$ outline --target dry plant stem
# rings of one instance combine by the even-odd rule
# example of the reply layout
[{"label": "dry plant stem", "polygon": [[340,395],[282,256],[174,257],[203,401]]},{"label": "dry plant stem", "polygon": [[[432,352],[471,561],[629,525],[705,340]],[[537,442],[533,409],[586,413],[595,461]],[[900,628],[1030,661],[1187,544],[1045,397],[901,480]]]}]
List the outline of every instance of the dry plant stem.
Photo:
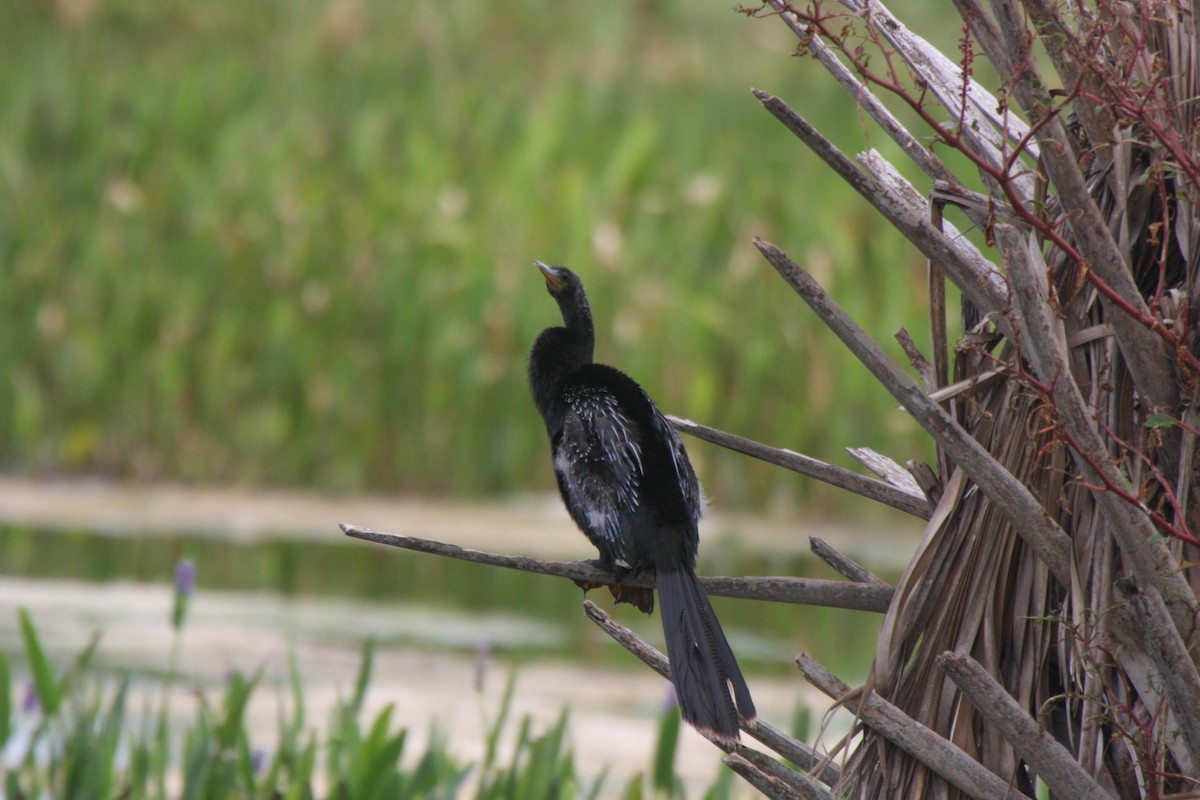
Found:
[{"label": "dry plant stem", "polygon": [[917,492],[907,493],[891,485],[789,450],[776,448],[684,419],[668,415],[667,418],[676,430],[729,449],[819,480],[924,519],[928,519],[930,511],[927,500]]},{"label": "dry plant stem", "polygon": [[736,753],[730,753],[722,758],[722,762],[762,794],[774,800],[826,800],[832,796],[827,793],[805,793],[761,770],[747,755],[750,751],[744,750]]},{"label": "dry plant stem", "polygon": [[757,770],[754,766],[741,756],[730,754],[722,757],[722,762],[763,796],[770,798],[786,798],[790,800],[797,797],[794,793],[784,787],[776,787],[770,779]]},{"label": "dry plant stem", "polygon": [[1154,593],[1118,580],[1118,591],[1125,595],[1128,607],[1139,626],[1138,632],[1158,670],[1163,692],[1166,696],[1171,710],[1171,724],[1178,727],[1193,764],[1200,763],[1200,675],[1186,648],[1178,630]]},{"label": "dry plant stem", "polygon": [[755,238],[755,245],[810,307],[917,421],[993,502],[997,510],[1008,518],[1063,586],[1071,586],[1071,548],[1069,538],[1022,483],[1009,472],[915,384],[820,286],[812,277],[772,244]]},{"label": "dry plant stem", "polygon": [[[615,621],[611,616],[590,600],[584,600],[583,607],[586,616],[619,644],[665,679],[670,680],[669,659],[631,630]],[[793,738],[760,719],[750,723],[740,720],[741,728],[760,742],[805,770],[810,770],[824,761],[823,757],[808,745]],[[833,783],[839,778],[839,771],[835,764],[824,767],[821,779]],[[728,753],[745,752],[745,748],[731,746],[716,740],[709,740],[716,746]],[[789,770],[792,777],[803,777]],[[805,781],[814,785],[815,781]]]},{"label": "dry plant stem", "polygon": [[956,398],[962,395],[969,395],[975,390],[984,388],[989,385],[992,381],[1006,376],[1006,370],[999,368],[983,370],[934,392],[929,395],[932,400],[940,404]]},{"label": "dry plant stem", "polygon": [[[1197,404],[1200,400],[1200,383],[1193,390],[1184,418],[1182,427],[1179,464],[1194,464],[1197,442],[1196,423],[1199,410]],[[1191,495],[1197,490],[1193,484],[1195,476],[1191,469],[1181,469],[1176,490],[1178,505],[1181,510],[1180,518],[1176,520],[1176,524],[1187,523],[1188,509],[1192,508],[1193,502]]]},{"label": "dry plant stem", "polygon": [[840,574],[852,581],[859,583],[867,583],[882,586],[887,585],[871,572],[835,549],[821,538],[817,537],[809,537],[810,548],[814,554]]},{"label": "dry plant stem", "polygon": [[936,378],[934,366],[919,349],[907,330],[902,327],[895,333],[895,338],[901,346],[913,367],[924,383],[926,392],[932,395],[940,387]]},{"label": "dry plant stem", "polygon": [[[970,78],[965,88],[967,107],[962,104],[964,90],[961,64],[953,61],[922,37],[911,30],[878,0],[841,0],[844,6],[861,14],[865,12],[879,33],[901,56],[920,80],[924,82],[942,105],[959,123],[963,134],[975,149],[983,151],[989,144],[994,152],[987,154],[1001,165],[1010,145],[1027,139],[1029,127],[1024,121],[1006,114],[999,100],[979,83]],[[1039,152],[1035,143],[1029,149],[1029,155],[1036,158]],[[897,69],[895,78],[901,77]]]},{"label": "dry plant stem", "polygon": [[[946,385],[950,376],[948,345],[949,338],[946,314],[946,297],[945,276],[939,265],[933,260],[927,260],[927,282],[930,301],[929,315],[935,379],[935,385],[930,389],[935,390]],[[944,204],[929,201],[930,222],[938,230],[944,232]],[[948,474],[949,464],[940,464],[943,474]]]},{"label": "dry plant stem", "polygon": [[840,778],[841,768],[829,761],[809,745],[794,738],[775,726],[761,719],[757,719],[752,723],[747,724],[744,729],[748,734],[770,749],[808,773],[814,773],[813,779],[832,786]]},{"label": "dry plant stem", "polygon": [[1182,571],[1142,507],[1127,500],[1138,493],[1108,456],[1108,446],[1094,422],[1094,417],[1070,371],[1064,327],[1049,302],[1045,266],[1037,241],[1005,225],[996,225],[996,234],[1008,257],[1014,300],[1021,316],[1023,345],[1043,386],[1049,387],[1054,408],[1072,445],[1085,480],[1092,485],[1108,487],[1095,492],[1097,503],[1139,585],[1160,603],[1165,601],[1178,630],[1190,634],[1194,630],[1200,608]]},{"label": "dry plant stem", "polygon": [[[1060,16],[1060,10],[1057,4],[1046,0],[1021,0],[1064,86],[1081,86],[1083,90],[1073,103],[1073,108],[1090,142],[1094,145],[1110,142],[1113,126],[1112,112],[1105,104],[1095,102],[1093,98],[1097,96],[1094,76],[1081,72],[1079,64],[1069,52],[1066,45],[1072,37]],[[1077,6],[1072,12],[1078,14],[1089,14],[1088,9]],[[1097,150],[1101,158],[1108,157]]]},{"label": "dry plant stem", "polygon": [[774,798],[796,797],[802,800],[834,800],[833,796],[826,788],[807,776],[789,768],[764,753],[751,748],[739,746],[722,760],[727,764],[729,759],[740,758],[753,766],[757,773],[767,778],[765,785],[772,789],[767,796]]},{"label": "dry plant stem", "polygon": [[936,262],[974,304],[985,314],[1000,311],[1004,306],[1005,284],[999,269],[964,240],[952,241],[929,223],[927,204],[924,199],[915,207],[893,193],[880,181],[862,170],[818,131],[779,98],[758,90],[752,90],[763,106],[790,130],[928,257]]},{"label": "dry plant stem", "polygon": [[[872,691],[856,698],[850,697],[845,704],[862,722],[930,768],[935,773],[971,797],[981,800],[1005,800],[1009,798],[1028,798],[1008,783],[988,770],[961,749],[910,717]],[[831,698],[841,700],[850,695],[852,689],[806,653],[802,653],[795,661],[807,680]]]},{"label": "dry plant stem", "polygon": [[728,754],[722,758],[722,762],[736,774],[764,796],[778,800],[798,800],[799,796],[788,787],[781,785],[759,771],[755,766],[742,756],[734,754]]},{"label": "dry plant stem", "polygon": [[[1077,160],[1072,157],[1071,141],[1056,111],[1048,118],[1055,104],[1046,92],[1032,54],[1024,13],[1013,0],[992,0],[1001,38],[997,52],[987,53],[1031,121],[1035,123],[1037,140],[1050,156],[1042,162],[1062,207],[1072,211],[1066,218],[1074,234],[1072,247],[1056,230],[1043,231],[1054,245],[1085,267],[1085,273],[1107,302],[1109,319],[1138,389],[1152,410],[1171,412],[1178,406],[1177,386],[1164,340],[1179,348],[1175,335],[1153,317],[1135,283],[1131,271],[1090,192]],[[1180,349],[1181,359],[1191,355]]]},{"label": "dry plant stem", "polygon": [[[1124,595],[1136,593],[1136,586],[1112,586],[1113,605],[1109,622],[1113,643],[1119,646],[1120,670],[1137,693],[1143,708],[1166,710],[1169,704],[1163,697],[1164,681],[1157,661],[1146,651],[1144,641],[1147,637],[1140,628],[1145,624],[1143,618],[1137,616],[1131,603],[1122,601]],[[1106,720],[1101,720],[1101,724],[1110,724],[1126,738],[1132,739],[1143,735],[1140,731],[1144,724],[1132,716],[1138,713],[1135,707],[1118,702],[1110,705]],[[1159,736],[1174,757],[1184,775],[1200,776],[1200,771],[1183,736],[1176,735]],[[1165,730],[1164,719],[1154,726],[1159,732]]]},{"label": "dry plant stem", "polygon": [[[868,87],[838,58],[836,53],[821,38],[809,37],[805,27],[792,11],[784,9],[781,3],[772,3],[784,21],[799,38],[808,42],[807,47],[820,63],[856,101],[863,110],[899,145],[906,155],[946,193],[968,196],[978,195],[961,187],[958,179],[933,152],[912,135]],[[985,197],[983,202],[955,202],[977,228],[986,229],[990,226],[992,215],[998,212],[1004,213],[1003,209],[996,210]],[[935,362],[941,364],[937,357],[938,341],[936,328],[934,332]],[[931,223],[940,229],[940,220],[931,217]],[[943,368],[939,375],[947,374]]]},{"label": "dry plant stem", "polygon": [[[821,64],[856,101],[861,108],[897,143],[908,157],[932,178],[957,183],[955,176],[936,156],[905,128],[869,88],[864,85],[844,64],[824,41],[815,38],[810,40],[809,49]],[[791,12],[783,12],[783,18],[800,39],[808,38],[802,26]]]},{"label": "dry plant stem", "polygon": [[1092,800],[1106,796],[1104,789],[1077,763],[1073,755],[1032,719],[1004,689],[978,662],[966,655],[947,652],[938,657],[939,664],[985,718],[998,730],[1020,757],[1031,765],[1056,798],[1063,800]]},{"label": "dry plant stem", "polygon": [[[583,608],[586,616],[619,644],[665,679],[670,679],[669,659],[627,627],[620,624],[610,615],[593,602],[585,599],[583,603]],[[741,725],[745,730],[746,722],[741,720]]]},{"label": "dry plant stem", "polygon": [[1030,227],[1028,221],[1019,217],[1009,208],[997,203],[992,196],[966,189],[956,184],[939,180],[934,180],[930,194],[930,202],[936,205],[952,205],[960,209],[973,220],[977,217],[983,217],[986,222],[978,227],[986,231],[994,221],[999,220],[1020,227]]},{"label": "dry plant stem", "polygon": [[[849,70],[832,49],[821,39],[808,37],[805,27],[791,11],[783,10],[779,14],[784,21],[800,39],[809,41],[808,49],[825,69],[837,80],[859,105],[901,148],[907,156],[934,180],[957,186],[959,181],[936,155],[907,130],[903,125],[867,86]],[[971,222],[982,229],[988,225],[987,210],[982,208],[964,209]],[[772,3],[776,8],[780,8],[780,4]]]},{"label": "dry plant stem", "polygon": [[[944,221],[936,211],[943,204],[932,203],[920,192],[889,162],[877,150],[871,149],[857,155],[857,160],[880,184],[890,198],[904,208],[916,209],[927,215],[929,228],[947,242],[951,242],[957,250],[965,254],[971,262],[991,264],[982,253],[951,224]],[[931,294],[930,302],[933,309],[937,308],[938,298]],[[945,383],[945,376],[948,371],[947,365],[943,364],[941,383]],[[935,263],[932,258],[928,260],[931,264]]]},{"label": "dry plant stem", "polygon": [[[1008,115],[1005,107],[968,75],[965,81],[962,69],[922,38],[914,34],[876,0],[842,0],[843,4],[872,23],[864,35],[880,52],[883,67],[874,70],[862,46],[854,47],[835,15],[822,14],[819,4],[814,4],[812,13],[799,15],[812,29],[812,34],[833,43],[866,83],[880,88],[903,101],[935,133],[936,138],[965,154],[976,163],[989,186],[1003,189],[1014,205],[1022,207],[1034,196],[1035,184],[1031,171],[1021,168],[1022,156],[1037,157],[1037,147],[1023,121]],[[950,114],[953,120],[947,121],[925,101],[930,92]],[[892,48],[905,60],[913,75],[894,63]],[[913,76],[917,83],[915,96],[905,85]],[[829,26],[830,20],[839,23],[836,29]]]},{"label": "dry plant stem", "polygon": [[[977,162],[1013,209],[1067,255],[1085,268],[1084,273],[1109,304],[1125,313],[1113,314],[1118,340],[1130,363],[1136,381],[1152,408],[1169,411],[1175,407],[1176,389],[1167,359],[1145,358],[1145,353],[1163,353],[1168,344],[1188,368],[1200,373],[1199,361],[1159,319],[1150,314],[1135,286],[1113,238],[1091,197],[1077,163],[1071,156],[1071,142],[1058,116],[1057,106],[1042,87],[1030,51],[1025,21],[1011,0],[994,0],[999,25],[990,28],[980,40],[1003,77],[1015,87],[1014,92],[1034,124],[1027,138],[1023,136],[998,164],[995,149],[973,138],[974,122],[964,116],[956,129],[950,130],[931,115],[921,99],[910,94],[896,77],[871,74],[860,54],[843,49],[843,53],[869,80],[901,98],[933,128],[939,138]],[[1027,201],[1031,198],[1029,173],[1014,174],[1012,168],[1022,151],[1035,154],[1034,140],[1051,156],[1043,160],[1063,207],[1073,209],[1068,219],[1079,243],[1079,250],[1065,239],[1057,227],[1040,221]],[[911,52],[950,63],[920,38],[914,50],[906,42],[911,33],[876,1],[868,0],[864,3],[846,2],[853,9],[869,8],[875,27],[902,54],[924,81],[922,85],[935,92],[956,84],[954,68],[947,74],[925,71],[920,63],[910,60]],[[989,18],[972,0],[960,0],[965,18],[976,21]],[[819,16],[806,18],[820,34],[834,41],[838,39]],[[990,305],[980,305],[985,312],[996,309]],[[958,283],[956,275],[947,267],[949,276]]]},{"label": "dry plant stem", "polygon": [[925,492],[913,474],[892,459],[867,447],[851,447],[845,449],[857,461],[891,485],[903,491],[915,495],[926,496]]},{"label": "dry plant stem", "polygon": [[[825,580],[784,577],[752,577],[739,578],[719,577],[700,577],[701,584],[709,595],[880,612],[885,612],[894,592],[893,587]],[[381,532],[348,523],[338,523],[346,535],[363,540],[414,551],[471,562],[607,585],[614,584],[614,576],[586,561],[549,561],[520,556],[501,555],[460,547],[456,545],[403,535]],[[644,575],[631,575],[622,577],[621,584],[630,587],[654,588],[653,579]]]},{"label": "dry plant stem", "polygon": [[813,774],[813,779],[832,786],[840,778],[841,768],[828,760],[809,745],[794,738],[775,726],[761,719],[757,719],[752,723],[748,723],[743,729],[751,736],[767,747],[803,770]]},{"label": "dry plant stem", "polygon": [[826,580],[785,577],[748,576],[740,578],[720,577],[700,577],[701,584],[710,595],[753,600],[765,600],[882,613],[886,612],[894,593],[894,587]]},{"label": "dry plant stem", "polygon": [[[868,17],[875,28],[869,35],[885,53],[883,74],[872,73],[857,55],[843,46],[841,51],[862,74],[894,94],[906,77],[893,63],[879,36],[893,47],[921,82],[922,96],[927,89],[956,121],[954,138],[959,138],[993,170],[1003,169],[1012,149],[1009,143],[1025,140],[1029,132],[1023,121],[1003,114],[997,99],[971,78],[964,87],[961,68],[924,39],[910,30],[877,0],[843,0],[843,5],[855,12]],[[1030,174],[1017,174],[1012,177],[1013,188],[1024,197],[1032,197],[1033,181]],[[933,122],[938,115],[920,103],[909,103],[926,122]],[[1037,150],[1035,145],[1028,148],[1029,154],[1036,158]],[[820,30],[825,28],[820,20],[814,20]],[[833,33],[824,29],[826,35]]]}]

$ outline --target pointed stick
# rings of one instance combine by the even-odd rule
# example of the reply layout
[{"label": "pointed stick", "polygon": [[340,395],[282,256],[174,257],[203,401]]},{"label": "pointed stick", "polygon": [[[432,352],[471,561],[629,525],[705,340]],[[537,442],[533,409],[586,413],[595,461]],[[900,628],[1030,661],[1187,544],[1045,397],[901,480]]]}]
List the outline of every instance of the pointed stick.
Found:
[{"label": "pointed stick", "polygon": [[714,444],[805,475],[927,520],[930,514],[929,502],[918,490],[904,491],[892,485],[790,450],[776,448],[684,419],[668,415],[667,419],[675,429]]},{"label": "pointed stick", "polygon": [[1139,625],[1138,634],[1145,643],[1147,651],[1157,668],[1172,716],[1173,732],[1177,729],[1193,764],[1200,764],[1200,675],[1184,641],[1157,592],[1139,587],[1132,581],[1117,579],[1117,590],[1125,596],[1130,612]]},{"label": "pointed stick", "polygon": [[813,536],[809,538],[811,551],[837,572],[852,581],[859,583],[866,583],[882,586],[886,584],[871,572],[835,549],[821,538]]},{"label": "pointed stick", "polygon": [[1031,492],[937,404],[930,399],[915,383],[882,349],[824,290],[810,275],[774,245],[756,238],[753,242],[764,256],[822,320],[842,341],[994,503],[997,510],[1009,518],[1018,532],[1033,548],[1062,585],[1071,586],[1071,543],[1065,532],[1045,511]]},{"label": "pointed stick", "polygon": [[[753,722],[740,721],[742,730],[804,770],[811,770],[819,765],[824,765],[819,779],[831,786],[840,778],[840,771],[836,764],[827,763],[824,757],[810,746],[795,739],[762,719],[757,719]],[[585,600],[583,604],[585,615],[602,630],[628,651],[664,678],[670,679],[669,659],[631,630],[617,622],[606,612],[590,600]],[[732,751],[730,745],[709,739],[713,744],[728,752]]]},{"label": "pointed stick", "polygon": [[1084,478],[1090,485],[1109,487],[1092,492],[1096,503],[1141,588],[1150,594],[1153,604],[1166,605],[1179,631],[1191,634],[1200,606],[1177,561],[1150,519],[1143,503],[1124,498],[1136,498],[1138,489],[1107,456],[1098,458],[1088,455],[1108,452],[1109,445],[1096,425],[1095,417],[1071,371],[1068,358],[1065,329],[1048,297],[1047,270],[1038,239],[1001,224],[996,226],[997,235],[1008,256],[1014,299],[1022,320],[1027,353],[1041,382],[1048,388],[1059,423],[1076,450],[1074,460]]},{"label": "pointed stick", "polygon": [[779,98],[758,90],[752,90],[763,106],[779,120],[928,257],[934,260],[969,299],[985,314],[997,311],[1006,306],[1006,287],[1000,270],[964,239],[951,240],[929,223],[927,203],[919,193],[914,196],[902,196],[874,176],[864,171],[843,153],[815,128]]},{"label": "pointed stick", "polygon": [[804,777],[793,772],[789,777],[787,767],[762,753],[749,748],[739,748],[723,757],[722,762],[766,796],[777,800],[834,800],[829,791]]},{"label": "pointed stick", "polygon": [[[1078,160],[1072,157],[1071,141],[1060,114],[1046,116],[1055,105],[1048,96],[1030,49],[1023,46],[1028,31],[1026,12],[1015,0],[995,0],[992,4],[1001,41],[990,43],[987,54],[1029,118],[1036,123],[1037,138],[1044,152],[1061,154],[1041,161],[1062,207],[1071,211],[1063,216],[1070,229],[1049,237],[1053,245],[1081,264],[1102,297],[1129,370],[1133,376],[1139,393],[1151,410],[1175,411],[1178,403],[1178,383],[1173,372],[1173,359],[1164,339],[1175,336],[1154,317],[1137,286],[1125,253],[1119,245],[1092,195]],[[1163,464],[1177,464],[1178,436],[1169,431],[1164,444]],[[1196,369],[1196,359],[1183,349],[1177,355]],[[1061,237],[1073,234],[1070,244]]]},{"label": "pointed stick", "polygon": [[[878,612],[886,612],[894,591],[892,586],[852,583],[841,581],[802,578],[753,576],[739,577],[700,577],[701,584],[709,595]],[[433,555],[534,573],[555,576],[598,585],[616,585],[613,575],[586,561],[550,561],[521,556],[495,554],[422,538],[382,532],[347,523],[338,523],[344,533],[351,537],[386,545]],[[628,575],[621,578],[620,586],[640,588],[654,588],[650,575]]]},{"label": "pointed stick", "polygon": [[1048,786],[1053,796],[1065,800],[1088,800],[1105,797],[1107,793],[1076,761],[1073,755],[1068,751],[1022,709],[1015,699],[975,660],[964,654],[946,652],[936,658],[938,664],[971,701],[985,719],[989,721],[1009,743],[1017,754],[1031,766]]},{"label": "pointed stick", "polygon": [[851,688],[808,654],[803,652],[795,661],[807,680],[831,698],[844,702],[847,708],[854,711],[862,722],[930,768],[935,773],[970,796],[984,800],[1011,800],[1028,797],[990,771],[956,745],[945,739],[872,691],[854,699]]}]

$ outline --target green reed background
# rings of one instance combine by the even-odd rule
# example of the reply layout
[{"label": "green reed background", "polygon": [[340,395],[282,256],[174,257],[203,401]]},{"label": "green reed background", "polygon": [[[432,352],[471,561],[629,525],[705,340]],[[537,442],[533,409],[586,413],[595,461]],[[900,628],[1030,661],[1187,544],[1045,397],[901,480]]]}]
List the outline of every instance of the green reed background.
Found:
[{"label": "green reed background", "polygon": [[[770,237],[806,263],[885,344],[902,324],[923,340],[924,263],[752,99],[750,85],[783,95],[852,151],[887,143],[866,133],[852,102],[811,61],[790,57],[795,43],[777,21],[748,19],[721,2],[576,3],[267,0],[262,3],[59,0],[55,3],[0,0],[0,424],[0,466],[10,471],[267,483],[464,495],[549,487],[545,442],[523,381],[527,347],[556,314],[531,260],[569,264],[585,277],[598,318],[599,356],[632,372],[667,411],[844,463],[843,446],[868,444],[904,457],[924,455],[916,429],[808,313],[749,244],[751,235]],[[803,495],[807,482],[694,445],[708,491],[725,505]]]}]

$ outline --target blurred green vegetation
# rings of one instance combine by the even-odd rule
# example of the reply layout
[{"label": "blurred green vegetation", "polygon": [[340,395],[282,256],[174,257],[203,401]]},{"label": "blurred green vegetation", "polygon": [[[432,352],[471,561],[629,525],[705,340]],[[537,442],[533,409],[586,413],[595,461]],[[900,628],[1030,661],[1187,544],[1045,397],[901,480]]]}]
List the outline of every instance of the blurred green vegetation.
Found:
[{"label": "blurred green vegetation", "polygon": [[[262,671],[249,676],[232,669],[221,688],[206,687],[188,676],[174,649],[167,674],[109,674],[93,662],[100,641],[98,635],[64,668],[57,667],[43,648],[38,630],[26,608],[18,609],[26,677],[18,682],[10,656],[0,653],[0,749],[6,754],[0,780],[5,798],[102,798],[212,800],[314,800],[319,797],[335,800],[448,800],[469,794],[479,800],[564,800],[599,797],[609,775],[581,776],[576,768],[566,709],[545,732],[527,714],[521,718],[510,754],[502,752],[500,738],[508,733],[515,675],[511,674],[500,707],[480,722],[485,755],[477,762],[464,763],[432,729],[423,753],[415,754],[395,703],[389,703],[368,722],[365,701],[374,670],[375,643],[367,639],[352,691],[338,699],[327,725],[313,726],[306,713],[306,688],[295,654],[289,659],[287,701],[280,697],[277,734],[268,747],[256,742],[251,697],[261,690]],[[607,796],[631,799],[687,797],[675,763],[679,718],[674,708],[662,712],[650,779],[640,772],[627,779],[623,789],[608,788]],[[736,794],[731,772],[723,771],[703,796],[707,800],[727,800]],[[184,694],[196,703],[193,719],[172,719],[171,696]],[[174,623],[177,649],[183,619]]]},{"label": "blurred green vegetation", "polygon": [[[851,151],[886,143],[867,137],[852,102],[809,61],[790,57],[794,42],[776,21],[747,19],[725,3],[653,2],[573,4],[340,0],[186,3],[167,0],[0,0],[0,316],[0,466],[10,471],[101,473],[120,476],[470,494],[550,487],[544,436],[525,387],[525,352],[539,329],[557,320],[532,259],[570,265],[585,277],[598,318],[598,356],[631,372],[667,411],[845,464],[842,447],[869,444],[904,458],[924,455],[922,437],[755,253],[750,236],[770,237],[803,261],[884,344],[904,324],[923,342],[923,261],[752,100],[750,85],[783,95]],[[809,483],[697,443],[691,447],[710,494],[726,505],[802,496]]]}]

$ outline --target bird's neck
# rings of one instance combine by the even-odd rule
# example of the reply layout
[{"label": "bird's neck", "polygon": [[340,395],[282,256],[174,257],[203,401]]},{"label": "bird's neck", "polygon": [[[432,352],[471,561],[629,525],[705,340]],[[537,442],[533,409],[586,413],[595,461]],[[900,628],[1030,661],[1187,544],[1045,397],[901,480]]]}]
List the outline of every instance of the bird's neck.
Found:
[{"label": "bird's neck", "polygon": [[561,413],[558,406],[561,393],[568,380],[582,367],[593,362],[594,335],[585,335],[566,327],[553,327],[543,330],[535,342],[530,355],[529,368],[529,381],[535,403],[543,419],[550,425]]},{"label": "bird's neck", "polygon": [[587,362],[591,362],[594,345],[594,323],[587,297],[581,293],[560,299],[558,303],[563,320],[565,328],[587,351]]},{"label": "bird's neck", "polygon": [[593,361],[594,345],[594,324],[586,297],[576,296],[559,300],[564,326],[545,329],[538,337],[531,352],[529,368],[529,379],[535,402],[548,427],[561,412],[557,409],[558,399],[565,384],[576,371]]}]

